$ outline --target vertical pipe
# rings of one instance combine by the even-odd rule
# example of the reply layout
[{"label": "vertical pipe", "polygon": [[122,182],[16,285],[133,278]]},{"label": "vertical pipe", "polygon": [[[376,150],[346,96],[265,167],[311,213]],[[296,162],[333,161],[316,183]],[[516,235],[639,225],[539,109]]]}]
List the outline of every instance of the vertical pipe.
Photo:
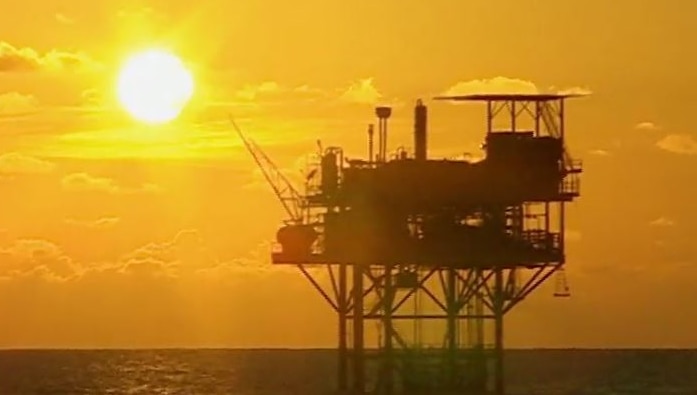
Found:
[{"label": "vertical pipe", "polygon": [[387,121],[386,117],[381,119],[382,125],[382,133],[383,137],[382,138],[383,142],[382,151],[382,160],[383,162],[387,161]]},{"label": "vertical pipe", "polygon": [[492,133],[493,125],[493,118],[494,114],[493,113],[492,103],[489,99],[487,102],[487,135]]},{"label": "vertical pipe", "polygon": [[457,377],[457,366],[456,362],[457,352],[457,317],[458,313],[456,304],[457,304],[456,272],[453,267],[447,269],[447,283],[445,291],[446,295],[447,317],[447,342],[448,378],[451,386],[455,385]]},{"label": "vertical pipe", "polygon": [[540,135],[540,122],[541,108],[540,103],[539,101],[535,101],[535,112],[534,127],[535,137],[539,137]]},{"label": "vertical pipe", "polygon": [[[562,253],[562,259],[561,263],[564,264],[565,262],[565,203],[560,201],[560,219],[559,223],[560,229],[560,249]],[[559,103],[559,112],[560,136],[564,148],[565,146],[565,118],[564,99],[562,98]]]},{"label": "vertical pipe", "polygon": [[559,216],[560,214],[559,223],[559,235],[560,233],[559,241],[560,245],[559,245],[562,257],[561,264],[565,264],[565,255],[566,257],[565,250],[565,202],[559,202]]},{"label": "vertical pipe", "polygon": [[[474,291],[472,303],[474,314],[478,317],[473,319],[472,323],[474,338],[475,357],[473,377],[473,383],[474,388],[482,393],[487,392],[489,378],[488,357],[485,351],[485,320],[481,318],[484,314],[484,296],[481,290]],[[474,272],[470,286],[475,288],[484,275],[482,269],[472,269]]]},{"label": "vertical pipe", "polygon": [[365,390],[365,377],[364,360],[365,356],[364,349],[364,321],[363,316],[364,312],[363,299],[363,267],[359,264],[353,264],[353,298],[354,302],[353,323],[353,333],[354,337],[353,346],[353,389],[356,394],[363,394]]},{"label": "vertical pipe", "polygon": [[499,267],[495,269],[495,274],[494,301],[493,301],[495,321],[495,355],[494,378],[494,393],[497,395],[504,395],[504,366],[503,329],[503,316],[504,298],[503,269]]},{"label": "vertical pipe", "polygon": [[[550,225],[550,203],[545,201],[544,206],[544,222],[545,240],[551,241],[553,240],[550,236],[551,232]],[[547,248],[549,248],[553,247],[553,245],[548,245]]]},{"label": "vertical pipe", "polygon": [[378,156],[380,162],[384,162],[385,160],[385,147],[386,143],[385,134],[385,123],[383,118],[379,118],[378,122],[379,128],[379,132],[378,130],[379,136],[380,144]]},{"label": "vertical pipe", "polygon": [[373,157],[374,143],[374,125],[370,124],[368,128],[368,162],[372,162],[376,159]]},{"label": "vertical pipe", "polygon": [[384,291],[383,299],[384,307],[384,320],[383,324],[384,332],[384,362],[385,360],[383,376],[386,394],[392,394],[393,390],[393,379],[394,375],[393,370],[393,347],[392,342],[393,338],[392,323],[392,317],[393,295],[394,295],[392,274],[393,270],[393,265],[386,265],[385,268]]},{"label": "vertical pipe", "polygon": [[514,133],[516,131],[516,127],[517,127],[516,123],[517,119],[516,102],[515,99],[510,102],[510,107],[511,125],[511,129]]},{"label": "vertical pipe", "polygon": [[416,160],[427,160],[427,108],[420,99],[417,102],[414,112],[414,154]]},{"label": "vertical pipe", "polygon": [[345,262],[344,263],[339,264],[339,276],[338,293],[339,298],[338,302],[339,310],[339,346],[338,377],[338,387],[339,391],[343,392],[347,390],[348,374],[348,364],[347,329],[347,270]]},{"label": "vertical pipe", "polygon": [[378,119],[378,146],[376,162],[381,162],[382,160],[383,142],[382,121],[381,119]]}]

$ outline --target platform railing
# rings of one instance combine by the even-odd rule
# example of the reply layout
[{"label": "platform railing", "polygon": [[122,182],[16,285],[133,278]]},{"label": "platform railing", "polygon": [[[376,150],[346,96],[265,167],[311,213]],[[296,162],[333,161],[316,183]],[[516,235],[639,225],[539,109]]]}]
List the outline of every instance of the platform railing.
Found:
[{"label": "platform railing", "polygon": [[580,192],[580,178],[575,174],[571,174],[562,180],[561,187],[561,193],[567,195],[578,195]]},{"label": "platform railing", "polygon": [[583,163],[582,160],[578,159],[571,159],[570,156],[568,160],[564,162],[564,169],[567,174],[570,174],[577,173],[581,172]]},{"label": "platform railing", "polygon": [[554,249],[559,248],[561,244],[560,242],[561,238],[559,233],[555,233],[547,232],[542,229],[534,229],[522,232],[521,237],[523,241],[529,244],[535,248],[546,250]]}]

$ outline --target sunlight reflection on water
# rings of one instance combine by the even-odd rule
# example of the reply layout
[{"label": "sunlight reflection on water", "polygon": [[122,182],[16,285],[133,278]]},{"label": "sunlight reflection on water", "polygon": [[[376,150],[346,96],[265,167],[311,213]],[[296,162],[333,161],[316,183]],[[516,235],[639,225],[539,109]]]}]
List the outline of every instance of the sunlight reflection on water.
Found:
[{"label": "sunlight reflection on water", "polygon": [[[0,394],[157,394],[188,394],[287,395],[293,394],[314,395],[333,393],[336,364],[333,351],[158,350],[152,351],[0,351]],[[697,394],[697,351],[510,351],[507,356],[507,383],[510,394],[571,394]]]}]

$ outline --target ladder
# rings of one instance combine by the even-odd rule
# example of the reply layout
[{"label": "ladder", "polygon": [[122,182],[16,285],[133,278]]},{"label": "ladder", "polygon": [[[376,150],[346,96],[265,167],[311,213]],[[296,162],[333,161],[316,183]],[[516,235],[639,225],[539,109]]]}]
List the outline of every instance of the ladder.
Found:
[{"label": "ladder", "polygon": [[565,271],[563,266],[556,270],[555,277],[555,290],[553,296],[556,297],[570,297],[571,295],[570,290],[566,276]]}]

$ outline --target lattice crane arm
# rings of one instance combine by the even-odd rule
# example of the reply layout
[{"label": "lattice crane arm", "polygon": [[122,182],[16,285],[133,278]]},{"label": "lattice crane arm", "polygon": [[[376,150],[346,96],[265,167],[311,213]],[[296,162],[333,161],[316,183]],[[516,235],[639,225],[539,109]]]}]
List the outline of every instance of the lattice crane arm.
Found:
[{"label": "lattice crane arm", "polygon": [[230,121],[238,135],[253,158],[266,180],[269,184],[291,219],[295,223],[302,223],[303,219],[303,198],[294,187],[290,181],[285,177],[275,164],[254,141],[245,135],[232,117],[230,117]]}]

